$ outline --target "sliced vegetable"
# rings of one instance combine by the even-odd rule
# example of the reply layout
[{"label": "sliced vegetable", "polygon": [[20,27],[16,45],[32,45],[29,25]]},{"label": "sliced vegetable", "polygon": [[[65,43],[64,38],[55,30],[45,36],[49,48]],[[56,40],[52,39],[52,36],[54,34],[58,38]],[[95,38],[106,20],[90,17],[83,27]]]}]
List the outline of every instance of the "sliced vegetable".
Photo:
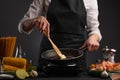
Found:
[{"label": "sliced vegetable", "polygon": [[29,77],[29,75],[26,71],[22,69],[18,69],[17,71],[16,69],[16,76],[20,79],[26,79],[24,78]]},{"label": "sliced vegetable", "polygon": [[100,76],[100,75],[102,71],[98,71],[94,69],[91,69],[89,72],[90,75],[93,76]]}]

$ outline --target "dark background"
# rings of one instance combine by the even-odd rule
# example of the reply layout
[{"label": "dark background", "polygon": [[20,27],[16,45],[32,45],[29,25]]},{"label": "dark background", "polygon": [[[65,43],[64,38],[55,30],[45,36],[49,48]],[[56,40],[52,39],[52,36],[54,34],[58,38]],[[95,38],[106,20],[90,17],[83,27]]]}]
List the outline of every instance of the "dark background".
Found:
[{"label": "dark background", "polygon": [[[19,45],[23,46],[22,47],[22,49],[26,54],[27,58],[33,60],[33,64],[36,65],[37,65],[38,61],[39,50],[39,46],[41,37],[41,34],[36,30],[33,31],[31,35],[20,34],[18,31],[18,24],[21,19],[28,9],[29,5],[32,1],[33,0],[1,0],[0,5],[0,37],[7,36],[16,36],[17,38],[16,46]],[[116,59],[115,57],[116,62],[120,61],[120,42],[119,44],[120,38],[119,33],[120,25],[119,27],[120,21],[120,13],[119,0],[98,0],[99,9],[100,13],[99,12],[100,29],[103,36],[101,43],[101,45],[98,51],[93,53],[87,54],[87,58],[88,64],[94,63],[97,58],[102,59],[102,54],[101,49],[105,47],[106,45],[111,48],[113,48],[117,50]]]}]

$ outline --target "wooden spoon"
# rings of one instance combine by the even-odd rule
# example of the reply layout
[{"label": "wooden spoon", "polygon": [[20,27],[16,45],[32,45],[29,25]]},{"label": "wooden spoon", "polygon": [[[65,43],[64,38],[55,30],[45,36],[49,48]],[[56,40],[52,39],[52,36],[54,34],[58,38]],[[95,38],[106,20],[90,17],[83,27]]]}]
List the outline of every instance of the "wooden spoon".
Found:
[{"label": "wooden spoon", "polygon": [[62,60],[66,59],[66,56],[61,53],[61,52],[53,42],[49,36],[48,39],[50,42],[53,48],[60,58]]},{"label": "wooden spoon", "polygon": [[50,37],[50,35],[45,33],[43,30],[43,34],[47,37],[51,44],[54,50],[60,58],[62,60],[66,59],[66,56],[63,54],[62,53],[54,43]]}]

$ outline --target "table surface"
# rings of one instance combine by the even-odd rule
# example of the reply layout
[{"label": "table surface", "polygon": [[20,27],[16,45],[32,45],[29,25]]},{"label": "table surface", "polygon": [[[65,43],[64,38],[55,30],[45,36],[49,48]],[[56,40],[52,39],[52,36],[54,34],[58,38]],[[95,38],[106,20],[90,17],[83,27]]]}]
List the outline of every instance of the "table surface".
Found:
[{"label": "table surface", "polygon": [[[49,76],[42,72],[39,72],[39,76],[35,78],[28,78],[24,80],[113,80],[109,78],[105,79],[102,78],[98,76],[96,77],[94,77],[90,75],[86,72],[80,72],[79,74],[72,76],[67,75],[69,76]],[[0,78],[0,80],[20,80],[18,79],[10,79],[4,78]]]},{"label": "table surface", "polygon": [[109,78],[105,79],[104,79],[100,77],[95,77],[94,75],[94,77],[90,75],[86,72],[82,72],[78,74],[73,76],[48,76],[43,73],[39,74],[39,77],[35,78],[29,78],[26,80],[113,80]]}]

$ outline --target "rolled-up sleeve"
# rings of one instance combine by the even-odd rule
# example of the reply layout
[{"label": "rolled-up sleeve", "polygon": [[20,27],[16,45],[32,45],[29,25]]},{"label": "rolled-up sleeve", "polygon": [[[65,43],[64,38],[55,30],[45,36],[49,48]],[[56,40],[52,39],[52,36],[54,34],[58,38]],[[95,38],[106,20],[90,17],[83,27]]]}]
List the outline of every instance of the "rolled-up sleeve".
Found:
[{"label": "rolled-up sleeve", "polygon": [[31,33],[33,29],[32,29],[28,32],[26,32],[22,29],[23,22],[26,20],[31,19],[32,19],[41,15],[42,14],[43,4],[43,0],[33,0],[33,2],[31,3],[29,8],[27,12],[24,16],[20,21],[18,25],[18,29],[20,33],[24,32],[24,33],[29,34]]},{"label": "rolled-up sleeve", "polygon": [[91,0],[93,1],[89,0],[83,0],[85,1],[85,5],[87,13],[87,24],[86,28],[88,32],[88,34],[89,36],[93,34],[98,34],[99,38],[99,42],[102,38],[102,36],[100,32],[99,26],[98,15],[99,15],[98,6],[97,0]]}]

